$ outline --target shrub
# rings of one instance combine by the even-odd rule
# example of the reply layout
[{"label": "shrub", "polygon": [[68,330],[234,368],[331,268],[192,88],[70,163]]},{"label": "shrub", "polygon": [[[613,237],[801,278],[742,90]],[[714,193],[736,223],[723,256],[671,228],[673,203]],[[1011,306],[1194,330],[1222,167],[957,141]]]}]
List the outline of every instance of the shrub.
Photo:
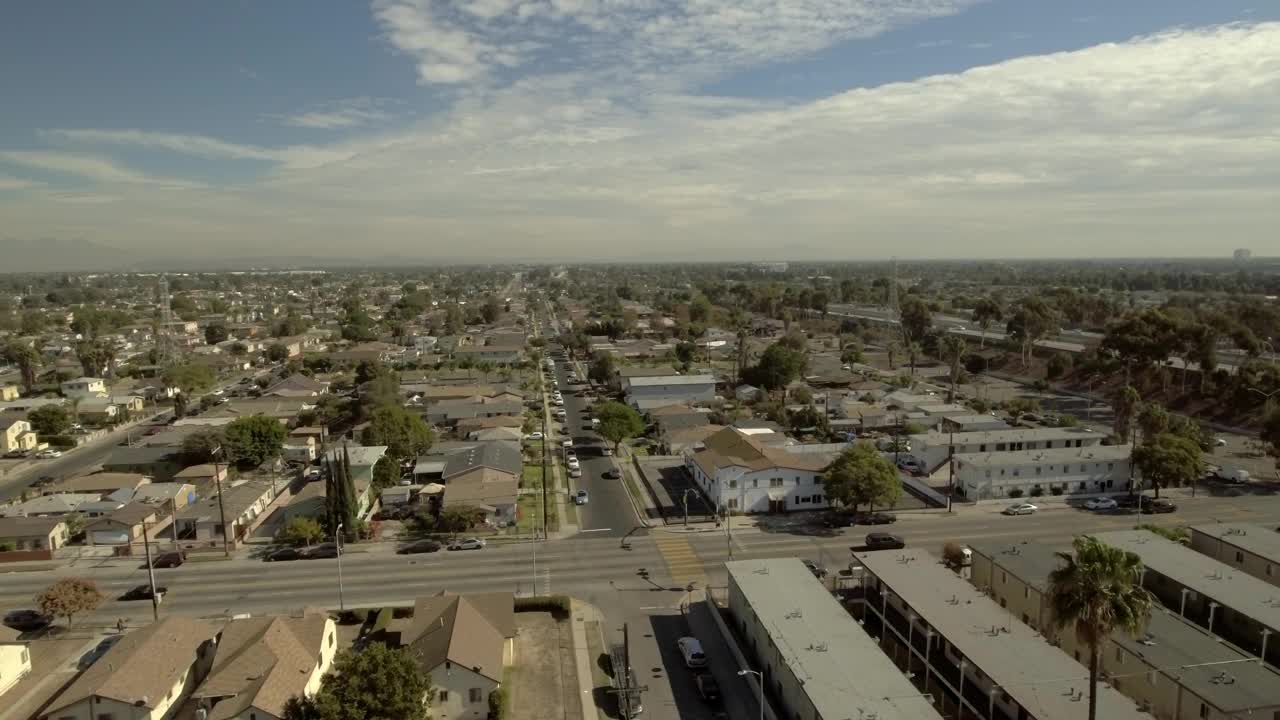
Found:
[{"label": "shrub", "polygon": [[488,700],[489,708],[489,716],[490,720],[505,720],[508,714],[508,696],[505,688],[500,688],[490,693]]},{"label": "shrub", "polygon": [[949,567],[954,569],[963,566],[964,562],[964,558],[963,547],[958,543],[949,540],[942,548],[942,557]]},{"label": "shrub", "polygon": [[1054,485],[1050,487],[1050,491],[1052,495],[1057,496],[1062,495],[1064,491],[1062,487]]},{"label": "shrub", "polygon": [[1033,497],[1039,497],[1043,496],[1044,492],[1043,488],[1040,486],[1036,486],[1031,489],[1030,494]]},{"label": "shrub", "polygon": [[1008,497],[1013,498],[1021,498],[1024,493],[1020,488],[1016,488],[1008,491]]},{"label": "shrub", "polygon": [[563,595],[555,595],[551,596],[540,596],[516,598],[514,602],[514,612],[550,612],[557,620],[566,620],[570,614],[570,601],[568,597]]}]

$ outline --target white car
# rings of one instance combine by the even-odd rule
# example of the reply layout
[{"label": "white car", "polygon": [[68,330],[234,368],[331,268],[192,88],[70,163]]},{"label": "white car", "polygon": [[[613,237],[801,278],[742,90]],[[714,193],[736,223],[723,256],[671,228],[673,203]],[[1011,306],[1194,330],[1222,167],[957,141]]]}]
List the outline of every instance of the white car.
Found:
[{"label": "white car", "polygon": [[694,668],[705,667],[707,663],[707,658],[698,639],[693,637],[686,636],[678,639],[677,643],[677,647],[687,667]]},{"label": "white car", "polygon": [[1112,498],[1102,497],[1104,498],[1090,498],[1084,503],[1084,507],[1089,510],[1099,511],[1110,510],[1117,508],[1119,504]]},{"label": "white car", "polygon": [[568,474],[570,478],[580,478],[582,475],[581,467],[571,466]]},{"label": "white car", "polygon": [[573,441],[571,438],[567,438],[562,441],[561,445],[565,448],[569,448],[573,447]]},{"label": "white car", "polygon": [[575,457],[570,457],[567,462],[567,466],[572,470],[580,470],[580,464],[579,460]]},{"label": "white car", "polygon": [[480,538],[465,538],[456,540],[448,545],[447,549],[451,551],[483,549],[486,545],[485,540]]},{"label": "white car", "polygon": [[556,398],[552,401],[554,405],[559,407],[564,405],[564,400],[560,398]]},{"label": "white car", "polygon": [[39,459],[47,459],[60,458],[63,454],[60,450],[49,449],[38,452],[35,456]]},{"label": "white car", "polygon": [[543,433],[539,431],[535,431],[527,435],[525,439],[532,440],[541,440],[544,438]]},{"label": "white car", "polygon": [[1002,512],[1007,515],[1025,515],[1034,514],[1039,509],[1036,505],[1029,503],[1018,503],[1005,508]]}]

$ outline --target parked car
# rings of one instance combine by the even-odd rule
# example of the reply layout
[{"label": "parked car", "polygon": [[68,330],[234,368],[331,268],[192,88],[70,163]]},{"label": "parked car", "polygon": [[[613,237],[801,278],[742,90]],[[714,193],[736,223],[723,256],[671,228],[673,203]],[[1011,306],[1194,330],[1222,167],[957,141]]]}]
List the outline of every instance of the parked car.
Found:
[{"label": "parked car", "polygon": [[185,561],[185,554],[181,551],[173,551],[160,554],[152,560],[152,568],[173,568],[181,566]]},{"label": "parked car", "polygon": [[897,517],[893,514],[874,512],[857,513],[854,517],[855,523],[861,525],[877,525],[892,524],[896,522]]},{"label": "parked car", "polygon": [[612,456],[613,452],[612,448],[606,445],[602,447],[601,453],[605,456]]},{"label": "parked car", "polygon": [[535,431],[526,435],[526,439],[531,440],[542,440],[544,436],[543,437],[543,433],[539,431]]},{"label": "parked car", "polygon": [[[123,601],[150,600],[153,598],[151,586],[146,584],[136,586],[125,593],[119,598]],[[162,586],[155,587],[155,598],[162,599],[167,592],[167,588]]]},{"label": "parked car", "polygon": [[1144,498],[1145,503],[1145,496],[1140,495],[1128,494],[1120,497],[1116,499],[1117,507],[1130,509],[1137,508],[1140,502],[1139,497]]},{"label": "parked car", "polygon": [[589,500],[588,492],[584,489],[579,489],[573,497],[575,505],[587,505]]},{"label": "parked car", "polygon": [[603,473],[602,476],[607,479],[620,479],[622,476],[620,470],[616,468],[610,468]]},{"label": "parked car", "polygon": [[569,478],[580,478],[582,475],[582,471],[580,466],[571,466],[568,472]]},{"label": "parked car", "polygon": [[439,551],[442,546],[440,543],[432,540],[420,540],[398,548],[398,554],[408,554],[431,553]]},{"label": "parked car", "polygon": [[486,545],[485,540],[478,538],[464,538],[453,541],[446,548],[451,551],[468,550],[474,550],[483,549]]},{"label": "parked car", "polygon": [[267,555],[264,560],[268,562],[283,561],[292,561],[302,559],[303,555],[297,548],[282,548]]},{"label": "parked car", "polygon": [[35,455],[39,459],[49,459],[60,458],[63,454],[61,451],[52,449],[47,449],[39,452]]},{"label": "parked car", "polygon": [[695,686],[700,697],[705,701],[709,703],[715,703],[719,701],[721,696],[719,687],[714,677],[708,673],[700,673],[695,676]]},{"label": "parked car", "polygon": [[1017,503],[1004,509],[1002,513],[1010,516],[1021,515],[1028,515],[1033,514],[1038,511],[1038,507],[1030,503]]},{"label": "parked car", "polygon": [[1084,507],[1089,510],[1098,511],[1104,511],[1118,508],[1117,500],[1107,497],[1102,498],[1090,498],[1084,503]]},{"label": "parked car", "polygon": [[707,659],[699,640],[693,637],[686,636],[678,639],[677,646],[683,660],[687,667],[694,668],[705,667],[707,663]]},{"label": "parked car", "polygon": [[1154,499],[1149,503],[1143,503],[1143,511],[1158,514],[1171,513],[1177,510],[1177,505],[1166,499]]},{"label": "parked car", "polygon": [[337,558],[339,554],[339,548],[337,544],[333,542],[326,542],[314,546],[303,551],[303,559],[324,559]]},{"label": "parked car", "polygon": [[567,461],[567,465],[571,470],[580,469],[580,464],[579,460],[575,457],[570,457]]},{"label": "parked car", "polygon": [[569,448],[573,447],[573,442],[572,438],[565,438],[560,445],[565,448]]},{"label": "parked car", "polygon": [[835,529],[848,527],[852,527],[855,523],[855,517],[852,513],[841,511],[832,511],[825,514],[822,520],[822,525],[827,528]]},{"label": "parked car", "polygon": [[902,549],[906,547],[905,539],[889,533],[877,532],[866,534],[864,541],[866,550],[898,549]]},{"label": "parked car", "polygon": [[13,610],[4,616],[3,624],[13,629],[23,632],[38,630],[48,626],[51,622],[52,618],[35,610]]}]

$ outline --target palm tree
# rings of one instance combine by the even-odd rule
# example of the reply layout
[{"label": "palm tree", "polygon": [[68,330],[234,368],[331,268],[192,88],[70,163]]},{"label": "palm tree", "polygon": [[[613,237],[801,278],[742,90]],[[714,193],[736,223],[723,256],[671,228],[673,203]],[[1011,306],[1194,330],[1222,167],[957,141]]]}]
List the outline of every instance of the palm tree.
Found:
[{"label": "palm tree", "polygon": [[895,360],[898,354],[901,350],[901,345],[896,341],[891,341],[886,345],[889,367],[891,371],[895,369]]},{"label": "palm tree", "polygon": [[918,357],[923,350],[921,344],[912,340],[906,346],[906,352],[907,352],[910,364],[910,374],[914,377],[916,370],[916,365]]},{"label": "palm tree", "polygon": [[949,365],[951,384],[949,402],[954,402],[957,396],[957,389],[961,363],[967,350],[967,344],[962,337],[952,334],[948,334],[940,341],[940,355]]},{"label": "palm tree", "polygon": [[1134,387],[1126,385],[1117,392],[1112,402],[1114,421],[1113,427],[1116,434],[1120,439],[1122,443],[1128,443],[1134,421],[1140,409],[1141,397]]},{"label": "palm tree", "polygon": [[5,347],[0,355],[8,362],[17,367],[20,371],[25,392],[29,393],[33,390],[41,363],[41,355],[34,345],[12,340]]},{"label": "palm tree", "polygon": [[1074,553],[1058,553],[1064,565],[1049,574],[1049,593],[1053,608],[1055,625],[1059,630],[1073,624],[1077,639],[1089,647],[1089,720],[1096,720],[1100,646],[1117,630],[1133,637],[1143,629],[1150,615],[1152,604],[1151,594],[1141,585],[1143,566],[1137,554],[1107,545],[1090,536],[1081,536],[1073,542]]}]

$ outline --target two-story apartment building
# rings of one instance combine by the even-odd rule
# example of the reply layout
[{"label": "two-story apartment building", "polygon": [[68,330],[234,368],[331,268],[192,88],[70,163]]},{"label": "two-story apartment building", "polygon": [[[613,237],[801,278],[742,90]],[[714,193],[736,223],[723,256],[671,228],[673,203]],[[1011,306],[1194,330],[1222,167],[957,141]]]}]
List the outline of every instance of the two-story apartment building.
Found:
[{"label": "two-story apartment building", "polygon": [[32,430],[30,422],[18,415],[0,415],[0,455],[12,453],[27,452],[35,449],[38,444],[38,437]]},{"label": "two-story apartment building", "polygon": [[1201,553],[1240,570],[1274,586],[1280,586],[1280,534],[1267,527],[1245,523],[1217,523],[1209,525],[1193,526],[1191,530],[1191,548]]},{"label": "two-story apartment building", "polygon": [[770,444],[771,440],[785,437],[773,432],[758,433],[734,427],[727,427],[705,439],[701,449],[688,449],[684,454],[684,466],[697,485],[717,509],[732,512],[784,512],[792,510],[813,510],[827,507],[827,501],[820,474],[833,457],[833,453],[812,453],[790,452],[781,444]]},{"label": "two-story apartment building", "polygon": [[1055,449],[1093,447],[1101,445],[1105,434],[1092,432],[1085,428],[1068,427],[1064,428],[1013,428],[1001,430],[950,433],[944,432],[930,432],[909,436],[912,455],[922,462],[925,468],[934,469],[946,462],[953,447],[955,455],[963,455]]},{"label": "two-story apartment building", "polygon": [[954,459],[955,487],[968,500],[976,501],[1020,496],[1094,494],[1128,490],[1130,483],[1131,446],[1127,445],[1099,446],[1088,447],[1036,450],[1016,452],[993,452],[956,455]]},{"label": "two-story apartment building", "polygon": [[100,378],[81,377],[65,381],[61,383],[60,388],[63,395],[69,398],[84,398],[104,396],[107,394],[107,388],[104,380]]}]

